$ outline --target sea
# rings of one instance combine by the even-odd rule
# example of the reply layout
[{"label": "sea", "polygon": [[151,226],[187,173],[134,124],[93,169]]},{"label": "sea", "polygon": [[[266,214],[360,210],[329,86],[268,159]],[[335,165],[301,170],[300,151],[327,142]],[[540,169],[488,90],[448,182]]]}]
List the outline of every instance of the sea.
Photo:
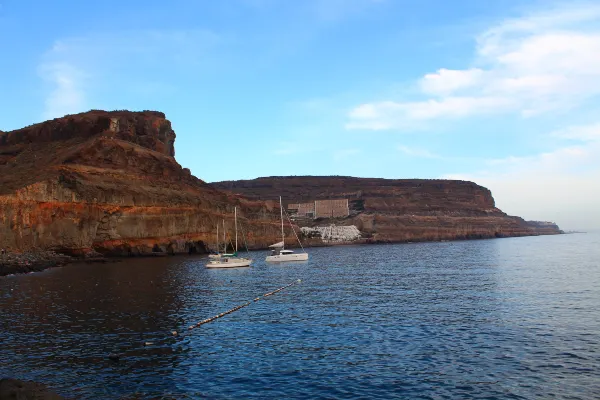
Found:
[{"label": "sea", "polygon": [[[195,256],[126,259],[104,264],[75,264],[31,274],[0,277],[0,376],[41,382],[69,399],[254,399],[275,398],[312,399],[600,399],[600,233],[580,233],[562,235],[447,242],[325,247],[307,249],[311,259],[301,263],[266,264],[266,252],[250,252],[253,267],[236,269],[207,269],[205,257]],[[246,303],[243,308],[190,330],[199,322]],[[292,284],[268,297],[262,295]]]}]

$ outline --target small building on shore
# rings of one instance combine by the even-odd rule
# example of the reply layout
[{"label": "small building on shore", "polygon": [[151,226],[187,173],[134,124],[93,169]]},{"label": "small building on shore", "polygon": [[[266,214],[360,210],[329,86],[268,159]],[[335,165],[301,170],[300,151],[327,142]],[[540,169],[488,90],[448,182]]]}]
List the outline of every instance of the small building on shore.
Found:
[{"label": "small building on shore", "polygon": [[330,199],[326,200],[318,200],[306,203],[292,203],[287,206],[288,211],[293,215],[297,217],[317,219],[315,218],[337,218],[349,216],[349,206],[348,199]]}]

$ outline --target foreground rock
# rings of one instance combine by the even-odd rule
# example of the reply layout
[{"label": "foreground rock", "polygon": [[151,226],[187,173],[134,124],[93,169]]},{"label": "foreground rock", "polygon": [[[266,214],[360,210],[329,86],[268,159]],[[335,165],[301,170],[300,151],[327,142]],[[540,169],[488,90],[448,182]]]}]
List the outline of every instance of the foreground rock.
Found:
[{"label": "foreground rock", "polygon": [[262,202],[250,201],[213,188],[194,176],[175,161],[174,152],[175,134],[169,122],[161,112],[91,111],[49,121],[18,130],[0,134],[0,247],[15,251],[25,251],[33,249],[51,249],[75,256],[85,255],[93,250],[105,255],[122,256],[205,252],[208,246],[214,244],[216,224],[225,219],[230,230],[233,226],[233,207],[238,206],[239,221],[245,232],[250,247],[265,247],[278,236],[277,216],[272,207]]},{"label": "foreground rock", "polygon": [[16,379],[4,378],[0,380],[0,400],[60,400],[65,398],[48,389],[45,385],[30,381],[21,381]]},{"label": "foreground rock", "polygon": [[562,233],[556,224],[546,222],[526,221],[519,217],[509,216],[496,207],[492,194],[488,189],[469,181],[446,180],[358,178],[351,177],[295,176],[291,177],[268,177],[249,180],[217,182],[212,184],[217,189],[226,190],[258,200],[275,200],[281,195],[286,203],[305,203],[329,199],[348,199],[349,214],[346,218],[297,219],[300,225],[310,227],[336,225],[356,226],[369,242],[384,242],[430,241],[523,236]]},{"label": "foreground rock", "polygon": [[10,253],[0,254],[0,276],[33,272],[41,271],[50,268],[62,266],[72,261],[71,257],[50,251],[36,251],[38,252],[14,253]]}]

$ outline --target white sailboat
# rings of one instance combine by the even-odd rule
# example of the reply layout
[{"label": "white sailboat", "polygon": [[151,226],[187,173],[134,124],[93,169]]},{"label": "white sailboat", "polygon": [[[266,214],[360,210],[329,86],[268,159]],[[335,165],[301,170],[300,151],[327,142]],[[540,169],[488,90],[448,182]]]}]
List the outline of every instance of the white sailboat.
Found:
[{"label": "white sailboat", "polygon": [[[216,254],[209,254],[209,259],[219,259],[221,258],[221,254],[219,244],[219,225],[217,222],[216,229],[217,227],[216,234],[216,247],[217,251]],[[224,220],[223,222],[223,227],[224,225]]]},{"label": "white sailboat", "polygon": [[308,260],[308,253],[305,252],[299,239],[294,230],[294,233],[302,249],[303,253],[294,253],[294,251],[285,249],[285,236],[284,231],[283,212],[283,208],[282,201],[280,196],[281,224],[282,241],[274,244],[268,247],[273,249],[270,255],[266,257],[266,262],[279,262],[300,261],[304,261]]},{"label": "white sailboat", "polygon": [[[224,253],[219,255],[219,257],[211,259],[206,265],[207,268],[228,268],[245,267],[249,267],[252,261],[251,259],[246,258],[242,257],[238,257],[237,253],[238,249],[237,224],[237,208],[234,208],[235,232],[235,251],[233,254],[229,254],[225,253],[226,248],[225,235],[224,231]],[[223,225],[224,227],[224,220]]]}]

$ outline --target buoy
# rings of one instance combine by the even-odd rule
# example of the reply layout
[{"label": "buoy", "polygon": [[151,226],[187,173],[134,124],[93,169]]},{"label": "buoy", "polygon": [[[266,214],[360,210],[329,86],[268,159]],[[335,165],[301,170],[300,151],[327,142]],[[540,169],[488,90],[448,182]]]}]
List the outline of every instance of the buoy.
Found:
[{"label": "buoy", "polygon": [[173,331],[171,332],[173,336],[177,336],[178,334],[178,332],[177,331]]},{"label": "buoy", "polygon": [[153,342],[145,342],[145,346],[149,346],[153,344]]}]

